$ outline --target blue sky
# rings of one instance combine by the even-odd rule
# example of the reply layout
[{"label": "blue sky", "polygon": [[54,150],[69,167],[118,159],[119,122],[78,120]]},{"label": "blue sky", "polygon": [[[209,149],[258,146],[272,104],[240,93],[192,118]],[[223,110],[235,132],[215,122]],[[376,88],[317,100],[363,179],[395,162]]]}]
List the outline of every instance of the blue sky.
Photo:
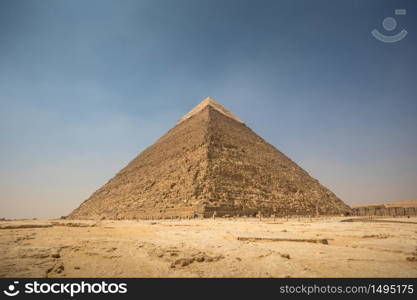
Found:
[{"label": "blue sky", "polygon": [[[361,1],[289,0],[285,1],[205,0],[100,1],[84,0],[61,1],[57,0],[29,1],[0,0],[0,217],[56,217],[67,214],[110,178],[136,155],[174,125],[178,119],[207,96],[213,97],[240,118],[257,133],[286,154],[349,204],[417,199],[417,5],[415,1],[373,0]],[[382,19],[393,16],[399,24],[393,34],[404,28],[409,32],[404,40],[391,44],[378,41],[369,33],[376,28],[383,33]],[[406,16],[394,16],[396,8],[407,8]]]}]

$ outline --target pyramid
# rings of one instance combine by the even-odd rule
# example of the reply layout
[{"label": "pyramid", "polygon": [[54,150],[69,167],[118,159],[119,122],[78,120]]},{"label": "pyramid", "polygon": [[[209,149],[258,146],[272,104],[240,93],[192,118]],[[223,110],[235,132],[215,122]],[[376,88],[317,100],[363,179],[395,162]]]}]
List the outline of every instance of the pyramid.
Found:
[{"label": "pyramid", "polygon": [[351,209],[334,194],[273,146],[269,144],[256,134],[242,121],[211,98],[207,98],[179,120],[177,124],[151,146],[141,153],[103,186],[95,192],[67,217],[73,219],[126,219],[163,218],[201,216],[253,216],[260,212],[264,215],[332,215],[348,213]]}]

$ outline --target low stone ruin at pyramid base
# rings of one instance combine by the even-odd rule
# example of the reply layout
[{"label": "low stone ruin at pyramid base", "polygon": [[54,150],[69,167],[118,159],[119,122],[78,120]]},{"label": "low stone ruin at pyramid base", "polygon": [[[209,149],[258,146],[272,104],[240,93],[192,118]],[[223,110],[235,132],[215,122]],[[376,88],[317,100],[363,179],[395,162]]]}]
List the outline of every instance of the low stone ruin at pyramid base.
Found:
[{"label": "low stone ruin at pyramid base", "polygon": [[278,216],[301,215],[308,216],[349,214],[351,209],[335,195],[290,159],[255,133],[239,119],[212,99],[207,98],[185,116],[170,130],[152,145],[143,151],[113,178],[93,194],[67,217],[73,219],[130,219],[207,217],[218,216],[254,216],[259,212],[264,216]]},{"label": "low stone ruin at pyramid base", "polygon": [[407,200],[403,201],[399,201],[391,202],[376,204],[367,204],[352,206],[352,210],[351,214],[357,216],[390,216],[394,217],[399,216],[417,216],[417,200]]}]

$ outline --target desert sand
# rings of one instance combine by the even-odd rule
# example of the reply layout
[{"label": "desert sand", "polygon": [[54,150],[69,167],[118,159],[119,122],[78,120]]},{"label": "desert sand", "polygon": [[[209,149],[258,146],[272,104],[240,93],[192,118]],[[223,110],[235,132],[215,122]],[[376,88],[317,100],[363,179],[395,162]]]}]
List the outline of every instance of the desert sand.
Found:
[{"label": "desert sand", "polygon": [[417,218],[377,218],[364,222],[359,218],[353,218],[354,222],[341,222],[347,217],[274,219],[238,218],[197,219],[183,220],[88,221],[68,220],[21,220],[0,222],[0,277],[417,277]]}]

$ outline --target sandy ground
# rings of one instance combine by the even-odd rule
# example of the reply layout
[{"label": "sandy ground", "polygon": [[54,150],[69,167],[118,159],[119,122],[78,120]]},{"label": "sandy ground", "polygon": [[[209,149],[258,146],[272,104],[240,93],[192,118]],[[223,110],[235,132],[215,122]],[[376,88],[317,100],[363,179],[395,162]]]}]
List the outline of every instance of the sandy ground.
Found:
[{"label": "sandy ground", "polygon": [[344,218],[294,219],[215,219],[136,221],[82,221],[50,220],[0,221],[0,277],[417,277],[417,217],[384,219],[391,221],[402,221],[408,223],[378,222],[341,222]]}]

